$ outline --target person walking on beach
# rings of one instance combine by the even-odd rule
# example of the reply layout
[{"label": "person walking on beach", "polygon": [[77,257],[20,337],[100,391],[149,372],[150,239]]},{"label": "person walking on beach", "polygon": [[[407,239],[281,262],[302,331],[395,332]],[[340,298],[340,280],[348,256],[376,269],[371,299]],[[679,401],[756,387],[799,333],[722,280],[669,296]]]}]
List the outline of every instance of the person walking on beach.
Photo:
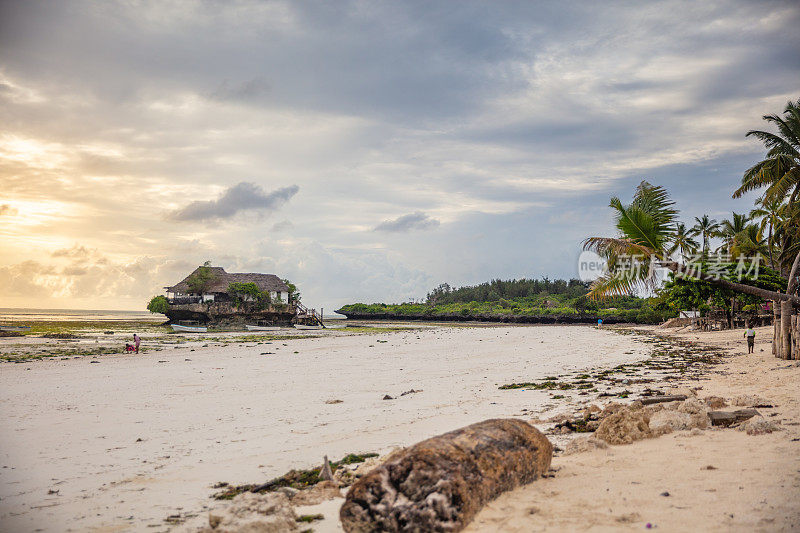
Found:
[{"label": "person walking on beach", "polygon": [[753,353],[754,351],[755,330],[747,325],[744,335],[747,340],[748,354]]},{"label": "person walking on beach", "polygon": [[135,348],[135,352],[138,354],[141,341],[140,336],[139,338],[138,334],[134,334],[133,336]]}]

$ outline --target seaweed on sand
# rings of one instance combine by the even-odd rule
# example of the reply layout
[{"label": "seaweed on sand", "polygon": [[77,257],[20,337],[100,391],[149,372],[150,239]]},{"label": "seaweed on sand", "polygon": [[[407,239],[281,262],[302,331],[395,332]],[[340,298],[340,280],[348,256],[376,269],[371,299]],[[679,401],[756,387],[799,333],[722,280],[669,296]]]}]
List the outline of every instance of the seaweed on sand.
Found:
[{"label": "seaweed on sand", "polygon": [[[213,488],[226,488],[221,492],[217,493],[213,497],[218,500],[232,500],[236,495],[246,492],[264,493],[273,491],[285,487],[301,490],[309,488],[322,481],[320,478],[321,466],[309,469],[293,469],[281,476],[262,484],[251,484],[232,486],[222,483],[218,484]],[[378,453],[371,453],[355,454],[351,453],[339,460],[331,463],[332,470],[336,470],[339,466],[360,463],[371,457],[377,457]]]}]

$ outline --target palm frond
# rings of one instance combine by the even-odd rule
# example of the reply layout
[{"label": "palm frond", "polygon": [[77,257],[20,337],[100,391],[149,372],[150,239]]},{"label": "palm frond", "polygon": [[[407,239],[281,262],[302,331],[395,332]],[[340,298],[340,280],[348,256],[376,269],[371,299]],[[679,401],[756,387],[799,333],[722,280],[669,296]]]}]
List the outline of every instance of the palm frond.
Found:
[{"label": "palm frond", "polygon": [[792,157],[800,157],[798,150],[791,142],[784,139],[780,136],[772,133],[759,130],[751,130],[746,134],[746,138],[752,136],[758,138],[774,155],[783,154]]},{"label": "palm frond", "polygon": [[764,195],[766,199],[775,200],[779,200],[788,196],[791,189],[800,185],[800,167],[797,166],[790,169],[774,182],[766,191]]}]

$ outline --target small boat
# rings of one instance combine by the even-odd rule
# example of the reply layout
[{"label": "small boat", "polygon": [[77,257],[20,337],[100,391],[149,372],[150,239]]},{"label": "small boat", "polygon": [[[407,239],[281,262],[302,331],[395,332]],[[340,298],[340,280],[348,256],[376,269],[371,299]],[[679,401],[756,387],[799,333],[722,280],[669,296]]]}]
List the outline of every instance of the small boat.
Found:
[{"label": "small boat", "polygon": [[176,324],[170,324],[172,328],[175,332],[196,333],[202,333],[207,332],[207,327],[201,326],[187,326]]},{"label": "small boat", "polygon": [[0,331],[7,331],[11,332],[12,331],[16,332],[23,331],[30,331],[31,327],[29,326],[0,326]]},{"label": "small boat", "polygon": [[276,326],[265,326],[251,325],[247,325],[245,326],[248,331],[277,331],[281,329],[280,327]]},{"label": "small boat", "polygon": [[318,330],[323,329],[323,326],[319,325],[308,325],[296,324],[293,326],[297,329],[302,330]]}]

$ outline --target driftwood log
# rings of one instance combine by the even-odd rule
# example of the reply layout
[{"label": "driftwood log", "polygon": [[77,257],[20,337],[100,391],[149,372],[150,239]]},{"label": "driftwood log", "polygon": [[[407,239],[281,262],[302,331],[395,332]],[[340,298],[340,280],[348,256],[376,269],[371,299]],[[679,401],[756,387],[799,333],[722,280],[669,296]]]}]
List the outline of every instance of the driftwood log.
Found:
[{"label": "driftwood log", "polygon": [[462,530],[486,503],[504,492],[537,479],[548,471],[554,447],[543,434],[526,422],[516,419],[491,419],[423,441],[393,455],[384,463],[359,480],[350,488],[340,512],[340,518],[345,532],[420,532],[424,531],[453,532]]},{"label": "driftwood log", "polygon": [[749,419],[760,414],[756,409],[741,409],[732,412],[726,411],[710,411],[708,415],[711,422],[712,426],[721,426],[726,427]]},{"label": "driftwood log", "polygon": [[663,403],[677,401],[682,401],[687,399],[687,395],[669,395],[665,396],[642,397],[638,399],[643,405],[647,405],[659,403]]}]

